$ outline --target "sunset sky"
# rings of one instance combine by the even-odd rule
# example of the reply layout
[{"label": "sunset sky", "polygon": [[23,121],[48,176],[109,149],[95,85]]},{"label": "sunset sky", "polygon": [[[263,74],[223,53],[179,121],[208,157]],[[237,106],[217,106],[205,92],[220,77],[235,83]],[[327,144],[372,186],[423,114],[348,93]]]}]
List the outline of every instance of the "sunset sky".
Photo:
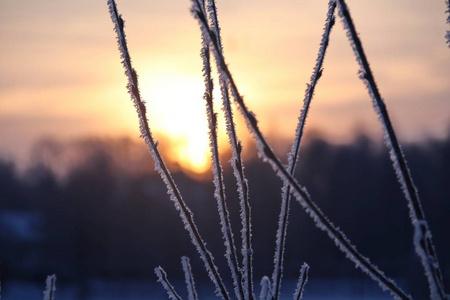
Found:
[{"label": "sunset sky", "polygon": [[[0,0],[0,156],[25,161],[33,144],[40,139],[49,137],[65,140],[87,136],[139,136],[136,115],[125,87],[126,82],[106,1]],[[450,51],[445,42],[445,32],[450,29],[446,22],[445,1],[391,0],[347,0],[376,78],[401,142],[408,142],[447,137],[450,127]],[[306,86],[314,65],[327,9],[327,1],[281,0],[277,1],[259,0],[218,0],[218,6],[226,58],[239,88],[251,110],[255,111],[265,135],[289,139],[293,137]],[[196,22],[189,13],[190,0],[117,0],[119,9],[125,20],[129,47],[135,68],[140,76],[141,91],[148,104],[149,120],[156,137],[167,136],[173,145],[169,156],[188,168],[202,171],[208,160],[208,143],[199,52],[200,46],[200,33]],[[306,129],[320,132],[333,142],[348,142],[358,133],[366,132],[378,137],[381,130],[363,83],[357,76],[358,67],[339,19],[333,31],[322,77],[317,87]],[[246,128],[239,126],[242,139],[247,136]]]}]

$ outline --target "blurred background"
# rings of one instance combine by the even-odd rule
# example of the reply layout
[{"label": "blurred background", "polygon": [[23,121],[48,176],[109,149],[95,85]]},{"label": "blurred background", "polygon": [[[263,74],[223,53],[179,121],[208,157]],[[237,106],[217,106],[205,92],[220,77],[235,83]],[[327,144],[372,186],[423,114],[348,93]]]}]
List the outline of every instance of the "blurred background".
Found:
[{"label": "blurred background", "polygon": [[[40,298],[46,275],[57,273],[58,299],[144,299],[164,297],[164,291],[154,283],[153,267],[162,265],[181,292],[183,278],[180,263],[181,255],[189,255],[203,296],[213,296],[212,287],[161,181],[153,169],[153,163],[139,135],[137,118],[129,97],[106,1],[24,1],[0,0],[0,209],[0,272],[4,299]],[[412,246],[412,232],[405,200],[396,181],[382,137],[381,128],[364,85],[357,75],[358,66],[339,20],[332,33],[323,73],[310,110],[297,176],[329,218],[342,229],[362,252],[417,299],[427,298],[428,290],[421,266]],[[348,4],[412,171],[432,230],[445,281],[450,280],[450,240],[444,230],[449,229],[450,135],[450,57],[445,35],[448,29],[445,1],[349,1]],[[150,124],[184,197],[194,212],[199,228],[215,257],[224,278],[229,279],[213,193],[199,51],[200,35],[196,21],[190,16],[188,0],[146,1],[131,0],[117,2],[125,20],[129,46],[147,106]],[[230,1],[218,1],[226,59],[246,102],[256,114],[262,129],[283,161],[291,145],[306,86],[314,65],[325,19],[328,1]],[[312,267],[305,295],[314,298],[387,298],[388,294],[382,292],[346,259],[303,211],[297,203],[293,203],[288,234],[284,296],[291,297],[301,264],[305,261]],[[281,184],[268,165],[259,160],[249,134],[236,111],[239,135],[243,142],[253,215],[254,265],[255,279],[271,273],[280,199]],[[235,237],[239,237],[240,223],[235,183],[228,165],[230,151],[222,122],[219,126],[219,136]],[[220,96],[216,88],[216,108],[220,115]]]}]

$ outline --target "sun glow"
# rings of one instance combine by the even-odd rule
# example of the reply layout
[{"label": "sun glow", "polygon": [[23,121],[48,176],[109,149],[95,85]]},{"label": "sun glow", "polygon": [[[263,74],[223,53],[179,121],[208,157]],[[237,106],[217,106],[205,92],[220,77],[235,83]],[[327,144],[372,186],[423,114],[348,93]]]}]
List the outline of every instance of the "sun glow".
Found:
[{"label": "sun glow", "polygon": [[203,82],[202,78],[179,74],[168,74],[160,73],[155,75],[141,76],[142,84],[142,92],[147,100],[148,115],[149,121],[155,133],[160,133],[168,137],[170,140],[168,152],[169,158],[179,164],[184,169],[199,174],[206,172],[209,168],[209,151],[208,128],[205,113],[205,104],[202,98],[203,94]]}]

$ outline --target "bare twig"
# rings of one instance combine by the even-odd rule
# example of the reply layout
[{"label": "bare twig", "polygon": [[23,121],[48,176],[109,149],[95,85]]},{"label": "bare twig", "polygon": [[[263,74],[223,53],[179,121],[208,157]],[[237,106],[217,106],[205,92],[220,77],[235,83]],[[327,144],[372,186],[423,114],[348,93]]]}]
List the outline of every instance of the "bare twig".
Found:
[{"label": "bare twig", "polygon": [[116,4],[114,0],[108,0],[108,4],[111,17],[117,36],[118,44],[122,59],[122,63],[125,69],[125,73],[128,79],[127,87],[133,102],[136,108],[140,125],[141,136],[145,141],[152,156],[155,162],[155,168],[158,172],[166,185],[170,197],[179,213],[185,227],[189,234],[192,241],[204,263],[209,276],[215,285],[216,289],[216,293],[224,299],[229,299],[228,293],[219,273],[217,268],[214,263],[214,259],[212,255],[207,249],[205,244],[195,224],[193,215],[183,199],[158,149],[158,144],[154,139],[151,132],[146,115],[146,109],[145,104],[141,97],[138,85],[138,79],[136,71],[132,68],[131,60],[128,49],[124,29],[124,22],[121,16],[118,12]]},{"label": "bare twig", "polygon": [[213,104],[213,82],[211,77],[210,50],[207,42],[205,41],[206,37],[202,34],[202,44],[201,55],[203,63],[203,73],[205,88],[204,98],[206,103],[206,113],[208,121],[210,146],[215,190],[214,195],[217,201],[222,233],[226,249],[226,256],[230,270],[232,275],[235,293],[239,300],[245,299],[240,268],[237,255],[231,224],[229,217],[229,213],[226,202],[225,189],[223,178],[223,170],[220,161],[217,131],[217,115],[214,111]]},{"label": "bare twig", "polygon": [[300,273],[300,274],[297,286],[293,299],[296,300],[301,300],[302,298],[303,291],[308,279],[309,264],[304,263],[301,268]]},{"label": "bare twig", "polygon": [[[450,0],[446,0],[447,11],[446,9],[447,18],[446,23],[450,25]],[[450,30],[447,30],[446,37],[446,42],[448,47],[450,48]]]},{"label": "bare twig", "polygon": [[[251,210],[249,200],[249,194],[248,183],[244,171],[242,156],[242,148],[241,143],[238,139],[235,127],[229,94],[227,81],[222,74],[219,74],[219,82],[221,90],[223,103],[223,110],[225,114],[227,132],[232,149],[233,154],[230,162],[232,166],[234,175],[237,181],[240,202],[242,229],[241,233],[242,243],[244,289],[248,300],[254,300],[253,287],[253,277],[252,268],[253,252],[251,244]],[[207,11],[205,15],[205,21],[208,20],[209,25],[214,32],[214,38],[218,46],[217,50],[223,55],[223,50],[215,0],[207,0]]]},{"label": "bare twig", "polygon": [[292,186],[292,191],[297,200],[315,221],[317,227],[325,231],[335,243],[341,251],[359,267],[371,277],[378,282],[383,289],[388,289],[396,299],[411,299],[392,280],[388,278],[364,256],[360,254],[343,233],[339,230],[329,221],[312,200],[306,190],[302,187],[296,181],[284,167],[269,145],[259,129],[255,115],[248,109],[239,93],[236,85],[218,45],[214,32],[210,29],[197,0],[193,0],[193,5],[192,12],[194,16],[199,22],[201,29],[208,37],[215,56],[218,69],[222,76],[227,80],[234,99],[246,121],[249,129],[253,134],[258,146],[259,154],[266,161],[270,163],[278,176]]},{"label": "bare twig", "polygon": [[46,288],[44,292],[44,295],[43,300],[55,300],[56,281],[56,275],[51,275],[46,278]]},{"label": "bare twig", "polygon": [[[288,169],[291,176],[294,176],[297,163],[306,120],[316,85],[321,76],[323,71],[322,67],[329,41],[330,34],[335,21],[334,13],[336,6],[335,0],[330,0],[328,6],[328,10],[324,30],[312,76],[305,92],[304,103],[299,119],[296,131],[296,136],[290,152],[288,156]],[[291,196],[291,186],[284,184],[282,194],[282,201],[276,238],[276,245],[274,259],[274,269],[272,277],[272,282],[273,298],[278,299],[280,294],[281,282],[283,274],[283,265],[286,239]]]},{"label": "bare twig", "polygon": [[269,300],[273,298],[271,287],[271,283],[269,277],[265,276],[264,276],[261,281],[261,287],[260,300]]},{"label": "bare twig", "polygon": [[390,151],[390,156],[398,179],[408,203],[412,224],[414,228],[414,243],[415,249],[422,262],[428,282],[432,299],[445,299],[446,295],[442,275],[433,243],[431,233],[422,208],[417,189],[414,184],[413,180],[390,119],[387,109],[377,86],[361,42],[356,31],[354,24],[347,6],[344,0],[338,0],[340,14],[350,42],[358,62],[361,68],[360,73],[360,77],[365,83],[373,102],[374,109],[377,113],[382,124],[386,143]]},{"label": "bare twig", "polygon": [[176,292],[173,286],[169,281],[167,277],[167,275],[163,268],[159,267],[158,267],[154,269],[155,273],[158,278],[158,282],[160,282],[167,293],[170,299],[175,300],[182,300],[182,299]]},{"label": "bare twig", "polygon": [[185,281],[188,293],[188,299],[191,300],[198,300],[198,295],[195,287],[195,283],[189,259],[188,257],[183,256],[181,259],[183,269],[185,277]]}]

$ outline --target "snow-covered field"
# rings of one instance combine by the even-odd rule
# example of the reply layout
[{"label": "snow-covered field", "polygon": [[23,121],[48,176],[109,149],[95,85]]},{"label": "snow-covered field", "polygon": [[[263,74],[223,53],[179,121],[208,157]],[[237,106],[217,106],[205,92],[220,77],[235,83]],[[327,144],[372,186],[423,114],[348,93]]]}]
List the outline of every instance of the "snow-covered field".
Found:
[{"label": "snow-covered field", "polygon": [[[86,290],[87,294],[86,298],[80,298],[79,290],[73,286],[65,286],[57,285],[56,296],[56,300],[130,300],[169,299],[161,286],[150,278],[149,281],[115,281],[93,280],[89,283]],[[304,299],[313,300],[323,300],[327,299],[340,300],[364,299],[371,300],[391,299],[388,293],[381,292],[377,285],[369,280],[317,279],[313,279],[305,286]],[[42,299],[44,284],[41,286],[33,283],[15,282],[9,282],[2,286],[2,299],[7,300],[23,300]],[[207,282],[198,285],[199,298],[204,300],[219,299],[213,295],[212,285]],[[287,281],[283,286],[281,299],[292,299],[292,295],[295,285],[295,280],[291,281]],[[183,299],[187,299],[187,293],[184,287],[184,281],[173,282],[177,291]]]}]

